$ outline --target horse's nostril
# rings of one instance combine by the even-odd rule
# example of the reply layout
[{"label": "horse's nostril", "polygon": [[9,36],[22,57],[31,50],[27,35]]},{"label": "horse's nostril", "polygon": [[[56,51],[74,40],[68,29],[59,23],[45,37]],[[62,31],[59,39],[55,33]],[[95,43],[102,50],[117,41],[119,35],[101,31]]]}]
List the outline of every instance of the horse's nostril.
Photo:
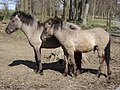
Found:
[{"label": "horse's nostril", "polygon": [[11,33],[7,27],[5,31],[7,34],[11,34]]}]

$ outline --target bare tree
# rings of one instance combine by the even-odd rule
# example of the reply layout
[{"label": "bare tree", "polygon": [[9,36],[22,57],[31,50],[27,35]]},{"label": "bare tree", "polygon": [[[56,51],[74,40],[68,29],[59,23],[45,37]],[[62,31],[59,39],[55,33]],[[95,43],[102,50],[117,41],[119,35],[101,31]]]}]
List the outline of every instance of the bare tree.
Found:
[{"label": "bare tree", "polygon": [[70,0],[70,4],[69,13],[69,20],[72,20],[73,18],[73,9],[72,11],[73,7],[73,3],[72,5],[73,1],[71,0]]},{"label": "bare tree", "polygon": [[83,4],[83,0],[79,0],[78,5],[78,21],[82,21],[82,14]]},{"label": "bare tree", "polygon": [[75,22],[78,18],[78,0],[75,0],[75,10],[76,8],[75,17]]},{"label": "bare tree", "polygon": [[83,16],[83,25],[85,25],[86,27],[87,23],[87,18],[89,7],[89,0],[86,0],[85,3],[85,10]]},{"label": "bare tree", "polygon": [[93,5],[92,12],[92,22],[94,20],[95,14],[96,4],[96,0],[91,0],[93,1],[92,4]]}]

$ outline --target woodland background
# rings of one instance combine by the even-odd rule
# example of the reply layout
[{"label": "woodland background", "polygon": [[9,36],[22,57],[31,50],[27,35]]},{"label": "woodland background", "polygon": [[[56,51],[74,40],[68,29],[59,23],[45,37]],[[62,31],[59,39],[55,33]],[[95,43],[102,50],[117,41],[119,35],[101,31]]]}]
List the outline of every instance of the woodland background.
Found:
[{"label": "woodland background", "polygon": [[[1,16],[9,16],[12,11],[11,12],[8,8],[9,3],[14,3],[16,8],[16,10],[20,10],[31,14],[36,17],[42,22],[49,18],[54,17],[58,17],[62,18],[66,21],[70,21],[84,26],[103,27],[107,27],[105,28],[110,29],[112,26],[112,21],[113,19],[119,21],[120,17],[120,0],[1,0],[0,4],[5,6],[0,10]],[[97,23],[101,23],[101,26],[100,24],[98,25]]]},{"label": "woodland background", "polygon": [[[0,7],[3,6],[0,10],[0,90],[120,90],[115,88],[120,88],[120,0],[0,0]],[[82,65],[83,73],[79,74],[77,78],[74,78],[70,76],[64,77],[62,73],[64,69],[63,64],[62,65],[59,60],[61,58],[57,56],[61,55],[61,53],[60,48],[54,49],[42,49],[42,61],[44,69],[44,75],[39,75],[34,73],[35,68],[36,64],[35,64],[33,48],[30,46],[24,33],[20,30],[17,31],[11,35],[7,35],[5,32],[5,27],[6,29],[7,24],[10,20],[9,19],[11,15],[15,10],[10,10],[10,4],[14,4],[16,10],[20,10],[29,13],[41,22],[43,22],[49,18],[59,17],[67,21],[75,23],[82,27],[82,29],[100,27],[107,29],[110,32],[111,36],[111,55],[110,66],[112,73],[110,81],[111,81],[109,84],[104,76],[105,73],[106,75],[106,65],[104,62],[102,71],[103,75],[99,78],[97,76],[99,61],[96,53],[93,54],[93,52],[86,54],[89,58],[89,60],[85,62],[86,61],[82,61]]]}]

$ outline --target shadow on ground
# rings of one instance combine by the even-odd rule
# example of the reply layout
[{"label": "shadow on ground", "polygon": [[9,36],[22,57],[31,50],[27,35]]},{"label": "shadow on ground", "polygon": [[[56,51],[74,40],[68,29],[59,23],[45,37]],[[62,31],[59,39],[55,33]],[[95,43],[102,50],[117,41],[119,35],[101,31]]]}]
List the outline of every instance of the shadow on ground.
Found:
[{"label": "shadow on ground", "polygon": [[[59,60],[55,62],[49,63],[45,63],[41,64],[43,65],[43,70],[49,70],[47,69],[52,70],[53,70],[58,72],[62,74],[63,74],[64,70],[64,64],[63,66],[64,61],[60,59],[61,60]],[[36,63],[32,61],[26,60],[15,60],[10,64],[8,65],[11,67],[16,66],[21,64],[26,66],[31,69],[35,70],[36,68]],[[97,75],[98,74],[98,70],[96,69],[83,68],[82,67],[80,71],[79,69],[80,74],[88,72],[92,74]],[[105,76],[106,78],[106,74],[101,73],[101,75]]]}]

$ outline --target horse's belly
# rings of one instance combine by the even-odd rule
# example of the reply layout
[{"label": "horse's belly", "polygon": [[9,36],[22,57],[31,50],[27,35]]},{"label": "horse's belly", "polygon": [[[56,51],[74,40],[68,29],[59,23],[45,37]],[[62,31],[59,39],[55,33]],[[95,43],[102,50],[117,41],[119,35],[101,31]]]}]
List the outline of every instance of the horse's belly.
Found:
[{"label": "horse's belly", "polygon": [[89,52],[93,50],[92,46],[78,46],[77,48],[76,46],[76,51],[80,51],[78,52],[84,53]]},{"label": "horse's belly", "polygon": [[82,49],[84,48],[80,49],[82,48],[75,50],[78,51],[82,53],[86,53],[92,51],[92,49],[88,49],[86,48]]}]

